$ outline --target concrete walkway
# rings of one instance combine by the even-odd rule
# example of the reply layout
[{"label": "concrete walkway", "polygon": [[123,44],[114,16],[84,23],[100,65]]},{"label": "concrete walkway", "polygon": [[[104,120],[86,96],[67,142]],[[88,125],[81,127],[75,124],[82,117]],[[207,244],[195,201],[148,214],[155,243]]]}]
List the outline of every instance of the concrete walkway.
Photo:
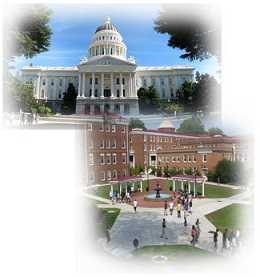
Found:
[{"label": "concrete walkway", "polygon": [[[162,208],[138,208],[136,215],[134,212],[132,206],[125,204],[117,204],[113,205],[109,204],[100,204],[97,206],[104,208],[110,207],[120,208],[121,212],[113,226],[110,232],[111,240],[109,244],[107,244],[105,238],[100,239],[99,242],[103,246],[104,250],[116,256],[131,257],[131,253],[134,249],[133,245],[133,241],[136,237],[139,241],[139,248],[148,245],[166,245],[183,244],[190,245],[191,235],[191,227],[199,217],[201,231],[199,241],[196,247],[222,255],[222,235],[219,231],[219,246],[217,252],[215,250],[213,246],[213,234],[207,233],[210,231],[215,231],[215,227],[205,216],[205,215],[214,211],[220,209],[233,203],[243,203],[245,197],[248,197],[248,193],[247,192],[229,198],[217,199],[193,199],[193,213],[188,216],[188,225],[185,229],[184,225],[183,212],[181,218],[177,218],[177,213],[175,209],[173,216],[165,216],[163,215],[164,211]],[[167,224],[166,233],[169,239],[160,238],[162,227],[162,219],[165,217]]]}]

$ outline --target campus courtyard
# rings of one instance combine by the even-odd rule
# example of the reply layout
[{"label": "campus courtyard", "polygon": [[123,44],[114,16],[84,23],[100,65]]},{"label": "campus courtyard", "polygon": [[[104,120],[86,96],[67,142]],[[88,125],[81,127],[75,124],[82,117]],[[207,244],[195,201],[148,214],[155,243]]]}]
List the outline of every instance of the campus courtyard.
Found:
[{"label": "campus courtyard", "polygon": [[[247,234],[252,232],[253,225],[246,220],[249,214],[252,210],[251,192],[236,186],[205,183],[205,197],[197,195],[192,200],[192,213],[188,213],[187,220],[187,227],[184,226],[184,213],[182,209],[181,214],[181,218],[177,217],[177,212],[175,207],[171,216],[168,208],[168,215],[164,215],[164,201],[147,201],[144,196],[148,194],[147,181],[143,183],[144,189],[140,193],[140,185],[136,186],[139,188],[134,192],[130,203],[111,202],[109,198],[111,186],[106,186],[89,189],[85,192],[87,197],[95,201],[95,208],[102,214],[98,229],[103,231],[99,232],[97,236],[96,241],[99,247],[112,256],[135,260],[143,259],[150,262],[159,263],[181,260],[184,257],[191,257],[196,260],[202,258],[212,258],[221,259],[222,257],[230,256],[241,251],[245,248],[248,242]],[[223,251],[222,246],[222,234],[225,228],[231,231],[240,230],[240,245]],[[169,190],[169,181],[162,178],[149,179],[149,191],[154,191],[155,185],[159,184],[163,192],[166,192],[174,196],[175,192]],[[191,244],[191,230],[197,219],[200,221],[200,235],[197,243],[193,247]],[[216,230],[217,227],[219,229],[218,238],[218,245],[217,250],[214,246],[213,235],[211,232]],[[165,230],[167,238],[161,238],[163,217],[166,219],[166,228]],[[138,202],[136,214],[134,211],[133,203],[134,198]],[[109,229],[109,242],[105,230]],[[134,246],[133,241],[138,240],[138,245]],[[114,190],[118,187],[119,186],[114,186]]]}]

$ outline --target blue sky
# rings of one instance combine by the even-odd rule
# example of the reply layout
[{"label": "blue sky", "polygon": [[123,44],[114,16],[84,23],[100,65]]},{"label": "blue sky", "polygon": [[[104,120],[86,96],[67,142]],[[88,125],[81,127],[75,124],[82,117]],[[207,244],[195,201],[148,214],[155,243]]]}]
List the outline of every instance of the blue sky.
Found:
[{"label": "blue sky", "polygon": [[128,56],[134,56],[138,65],[143,66],[151,66],[182,65],[180,64],[190,65],[200,72],[215,75],[218,68],[217,60],[213,58],[201,62],[197,61],[193,62],[179,58],[181,51],[167,46],[168,34],[159,34],[153,30],[154,22],[159,13],[160,5],[147,5],[135,4],[115,5],[111,4],[107,5],[102,4],[96,5],[65,4],[49,5],[53,12],[50,24],[53,31],[53,35],[51,39],[51,46],[48,52],[42,53],[31,59],[18,58],[16,61],[16,69],[19,70],[22,66],[30,64],[44,66],[73,66],[77,65],[82,57],[86,55],[88,46],[97,27],[105,21],[106,16],[110,16],[113,23],[117,28],[121,34],[128,49]]}]

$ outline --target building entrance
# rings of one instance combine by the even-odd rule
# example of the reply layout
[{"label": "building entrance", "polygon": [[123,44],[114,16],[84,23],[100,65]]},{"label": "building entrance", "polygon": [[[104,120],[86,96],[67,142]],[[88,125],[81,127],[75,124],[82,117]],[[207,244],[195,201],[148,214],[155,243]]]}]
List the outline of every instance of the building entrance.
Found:
[{"label": "building entrance", "polygon": [[111,97],[111,90],[109,89],[104,89],[104,97]]}]

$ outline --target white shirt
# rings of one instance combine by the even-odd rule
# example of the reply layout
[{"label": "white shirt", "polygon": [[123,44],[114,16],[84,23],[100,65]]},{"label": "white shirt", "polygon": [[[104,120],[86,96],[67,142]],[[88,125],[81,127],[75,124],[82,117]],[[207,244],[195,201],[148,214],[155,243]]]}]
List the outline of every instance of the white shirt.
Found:
[{"label": "white shirt", "polygon": [[137,207],[138,202],[136,200],[134,201],[133,202],[134,207]]},{"label": "white shirt", "polygon": [[173,202],[170,202],[169,207],[170,205],[170,209],[173,209],[173,204],[174,206]]}]

